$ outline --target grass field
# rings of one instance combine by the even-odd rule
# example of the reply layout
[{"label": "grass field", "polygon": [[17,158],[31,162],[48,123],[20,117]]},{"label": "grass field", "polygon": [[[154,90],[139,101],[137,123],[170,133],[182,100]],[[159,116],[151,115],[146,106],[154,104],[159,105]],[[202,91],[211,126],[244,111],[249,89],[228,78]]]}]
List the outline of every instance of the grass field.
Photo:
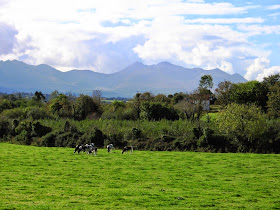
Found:
[{"label": "grass field", "polygon": [[141,209],[184,209],[188,208],[195,209],[207,208],[220,209],[245,208],[256,209],[280,209],[280,155],[268,154],[234,154],[179,152],[164,152],[136,151],[132,154],[127,153],[122,155],[119,149],[109,154],[103,149],[99,150],[97,156],[82,154],[73,154],[73,148],[48,148],[16,145],[0,143],[0,175],[1,179],[0,186],[0,209]]}]

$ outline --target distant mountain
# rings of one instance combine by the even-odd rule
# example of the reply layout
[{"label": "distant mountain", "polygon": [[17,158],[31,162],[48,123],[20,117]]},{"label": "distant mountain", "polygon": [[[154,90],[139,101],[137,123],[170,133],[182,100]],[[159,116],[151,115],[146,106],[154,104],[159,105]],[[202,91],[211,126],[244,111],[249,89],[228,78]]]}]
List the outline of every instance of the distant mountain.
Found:
[{"label": "distant mountain", "polygon": [[41,91],[44,93],[50,93],[55,90],[62,92],[67,92],[91,94],[92,90],[102,90],[103,96],[108,97],[132,97],[138,92],[142,92],[149,91],[155,94],[161,93],[166,94],[181,92],[191,91],[197,88],[201,77],[207,74],[212,76],[215,87],[221,82],[226,80],[234,83],[247,82],[242,76],[238,74],[231,75],[219,69],[205,70],[199,68],[189,69],[166,62],[162,62],[156,65],[145,65],[139,62],[135,62],[119,72],[111,74],[104,74],[95,72],[88,70],[73,70],[66,72],[59,71],[47,65],[43,64],[36,66],[26,64],[16,60],[11,61],[0,61],[0,92],[30,92]]}]

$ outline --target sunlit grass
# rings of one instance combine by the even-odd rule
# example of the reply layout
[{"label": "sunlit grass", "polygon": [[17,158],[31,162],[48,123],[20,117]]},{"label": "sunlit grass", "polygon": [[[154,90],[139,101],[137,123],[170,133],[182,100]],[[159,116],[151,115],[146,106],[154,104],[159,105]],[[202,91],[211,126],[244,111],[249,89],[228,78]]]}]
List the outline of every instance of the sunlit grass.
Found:
[{"label": "sunlit grass", "polygon": [[261,154],[234,154],[179,152],[164,152],[136,151],[132,154],[128,153],[122,155],[119,149],[108,154],[106,150],[100,149],[97,156],[82,154],[73,154],[73,148],[51,148],[24,146],[1,143],[0,164],[0,174],[1,178],[0,191],[0,209],[25,208],[40,209],[68,209],[167,209],[203,208],[225,209],[236,208],[267,209],[280,208],[280,156],[272,154],[267,155]]}]

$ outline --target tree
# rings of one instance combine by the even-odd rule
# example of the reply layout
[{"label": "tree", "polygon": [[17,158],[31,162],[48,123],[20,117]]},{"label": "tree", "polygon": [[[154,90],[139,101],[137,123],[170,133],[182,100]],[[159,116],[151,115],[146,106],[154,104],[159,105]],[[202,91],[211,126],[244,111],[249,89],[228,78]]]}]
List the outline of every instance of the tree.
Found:
[{"label": "tree", "polygon": [[134,97],[132,101],[132,105],[133,109],[136,114],[136,119],[140,119],[140,115],[141,109],[140,110],[141,102],[141,98],[140,100],[141,93],[137,93]]},{"label": "tree", "polygon": [[187,95],[187,94],[181,92],[179,93],[175,93],[173,97],[172,98],[169,94],[169,96],[172,100],[173,104],[176,104],[183,100],[184,100]]},{"label": "tree", "polygon": [[140,95],[139,97],[141,101],[152,101],[154,97],[152,93],[150,92],[145,92],[141,94]]},{"label": "tree", "polygon": [[113,111],[114,112],[118,111],[117,110],[125,108],[125,103],[122,101],[118,101],[116,100],[112,103]]},{"label": "tree", "polygon": [[154,97],[153,101],[163,103],[170,103],[171,99],[170,101],[170,97],[169,99],[166,95],[162,94],[159,94]]},{"label": "tree", "polygon": [[36,102],[37,101],[45,100],[45,97],[40,90],[39,92],[37,91],[36,91],[33,98]]},{"label": "tree", "polygon": [[275,85],[275,84],[280,82],[280,75],[279,73],[277,74],[266,77],[264,77],[263,82],[267,87],[268,85],[268,89],[269,88]]},{"label": "tree", "polygon": [[50,99],[54,99],[58,97],[59,96],[59,92],[56,90],[54,90],[50,95]]},{"label": "tree", "polygon": [[222,82],[218,84],[218,88],[215,89],[217,100],[223,105],[228,105],[230,101],[230,97],[232,86],[233,84],[229,81],[225,81],[223,82]]},{"label": "tree", "polygon": [[102,95],[102,91],[100,90],[93,90],[92,93],[93,100],[97,103],[101,104],[99,103],[101,103]]},{"label": "tree", "polygon": [[267,100],[268,114],[270,116],[272,116],[276,118],[280,117],[280,82],[276,83],[275,82],[274,86],[270,87],[269,90],[270,92],[268,94],[268,102]]},{"label": "tree", "polygon": [[172,107],[160,103],[154,102],[150,102],[146,101],[141,104],[141,110],[140,117],[141,119],[154,120],[159,120],[163,119],[172,120],[177,120],[179,117],[175,109]]},{"label": "tree", "polygon": [[71,117],[72,115],[72,106],[67,96],[63,94],[60,94],[53,99],[48,103],[50,104],[49,106],[53,114],[56,114],[60,117]]},{"label": "tree", "polygon": [[237,151],[242,152],[248,152],[252,148],[256,147],[264,139],[264,135],[267,129],[266,120],[266,115],[262,113],[261,109],[254,105],[237,104],[233,103],[227,106],[217,117],[217,123],[220,131],[224,133],[231,141],[233,145],[237,147]]},{"label": "tree", "polygon": [[230,93],[230,101],[235,103],[242,104],[254,104],[258,106],[261,106],[263,110],[266,110],[266,103],[268,99],[267,96],[268,92],[268,88],[264,84],[257,81],[250,81],[245,83],[233,84]]},{"label": "tree", "polygon": [[204,75],[203,77],[202,75],[199,85],[199,89],[208,89],[208,90],[213,88],[213,79],[211,75]]},{"label": "tree", "polygon": [[[212,89],[214,84],[213,83],[213,79],[211,75],[205,75],[201,77],[200,83],[198,89],[198,93],[202,99],[204,104],[205,102],[206,104],[206,99],[209,103],[212,102],[212,104],[215,100],[214,96],[211,90]],[[202,102],[201,100],[200,102]]]},{"label": "tree", "polygon": [[86,118],[89,114],[94,113],[94,112],[99,113],[99,107],[97,103],[95,102],[94,101],[92,97],[85,95],[81,94],[77,99],[75,102],[74,107],[74,115],[77,120],[82,120],[86,119]]}]

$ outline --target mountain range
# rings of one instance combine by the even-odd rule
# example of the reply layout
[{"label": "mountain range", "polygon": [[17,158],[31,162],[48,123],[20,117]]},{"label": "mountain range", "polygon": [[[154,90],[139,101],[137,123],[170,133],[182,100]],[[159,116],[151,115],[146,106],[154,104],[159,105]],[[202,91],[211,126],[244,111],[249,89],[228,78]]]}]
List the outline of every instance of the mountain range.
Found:
[{"label": "mountain range", "polygon": [[154,94],[162,93],[165,94],[173,94],[176,92],[189,92],[194,90],[199,86],[199,81],[203,75],[210,75],[213,77],[214,87],[226,80],[235,83],[240,83],[248,81],[238,74],[231,75],[219,69],[205,70],[198,68],[189,69],[166,62],[162,62],[155,65],[145,65],[139,62],[135,62],[119,72],[108,74],[99,73],[88,70],[73,70],[66,72],[62,72],[50,66],[43,64],[35,66],[31,65],[15,60],[9,61],[0,61],[0,92],[12,93],[13,92],[30,92],[41,91],[44,93],[50,93],[57,89],[60,92],[69,92],[76,93],[91,94],[93,90],[101,90],[104,97],[132,97],[138,92],[143,92],[148,91]]}]

